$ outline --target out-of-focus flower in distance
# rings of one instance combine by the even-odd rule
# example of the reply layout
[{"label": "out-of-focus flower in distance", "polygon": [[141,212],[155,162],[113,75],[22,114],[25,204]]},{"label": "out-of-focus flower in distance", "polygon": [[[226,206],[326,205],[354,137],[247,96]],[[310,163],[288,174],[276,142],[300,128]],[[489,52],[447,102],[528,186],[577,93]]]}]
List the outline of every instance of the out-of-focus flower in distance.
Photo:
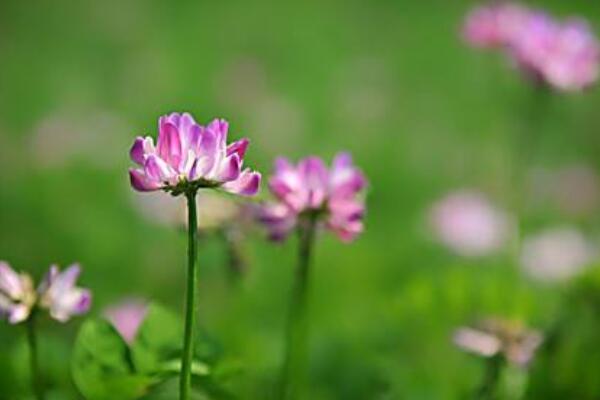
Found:
[{"label": "out-of-focus flower in distance", "polygon": [[542,281],[562,281],[568,279],[580,272],[593,261],[597,253],[595,247],[586,239],[582,233],[572,227],[564,227],[546,230],[534,236],[525,238],[522,249],[520,259],[521,266],[532,278]]},{"label": "out-of-focus flower in distance", "polygon": [[192,189],[205,188],[221,188],[232,193],[249,196],[256,194],[260,183],[260,173],[246,169],[242,169],[244,156],[249,143],[248,139],[242,139],[227,145],[227,138],[229,126],[225,120],[216,119],[205,127],[198,124],[189,113],[172,113],[159,118],[159,132],[156,147],[151,137],[137,137],[130,151],[131,160],[138,166],[129,170],[132,188],[142,192],[164,190],[176,196]]},{"label": "out-of-focus flower in distance", "polygon": [[81,288],[76,286],[76,281],[80,274],[81,270],[79,264],[73,264],[61,272],[56,265],[52,265],[38,289],[40,298],[39,303],[42,308],[48,308],[51,317],[61,322],[65,322],[75,315],[80,315],[86,313],[89,309],[91,305],[91,293],[89,289]]},{"label": "out-of-focus flower in distance", "polygon": [[577,164],[560,168],[556,170],[552,170],[540,168],[533,169],[530,173],[530,183],[533,200],[536,206],[547,201],[549,198],[560,211],[572,216],[588,216],[594,213],[597,209],[600,202],[600,180],[595,170],[589,166],[584,164]]},{"label": "out-of-focus flower in distance", "polygon": [[476,191],[470,190],[458,190],[447,195],[433,205],[429,212],[429,223],[436,238],[443,244],[461,256],[476,257],[487,255],[495,252],[502,248],[508,240],[512,227],[511,221],[506,213],[494,207],[484,195]]},{"label": "out-of-focus flower in distance", "polygon": [[12,325],[26,320],[29,316],[37,298],[31,277],[24,273],[18,273],[13,270],[8,263],[0,260],[0,317],[5,316]]},{"label": "out-of-focus flower in distance", "polygon": [[495,4],[478,7],[468,14],[463,27],[463,36],[468,43],[476,47],[485,48],[500,48],[535,82],[546,84],[558,90],[576,91],[586,88],[596,81],[599,73],[600,51],[600,44],[586,22],[581,19],[571,18],[561,23],[540,10],[528,9],[518,4],[501,2]]},{"label": "out-of-focus flower in distance", "polygon": [[283,240],[300,223],[306,218],[316,218],[318,222],[324,221],[327,228],[334,232],[342,241],[351,241],[363,231],[363,218],[365,211],[364,192],[367,182],[362,172],[354,166],[350,154],[340,153],[335,158],[330,169],[318,157],[307,157],[295,165],[283,158],[276,159],[274,172],[269,182],[270,191],[275,196],[275,201],[264,205],[259,212],[259,219],[267,228],[272,240]]},{"label": "out-of-focus flower in distance", "polygon": [[517,366],[526,367],[532,360],[535,352],[542,342],[543,338],[540,332],[526,328],[520,323],[505,320],[497,318],[490,318],[482,321],[474,327],[462,327],[457,329],[453,336],[454,343],[462,350],[487,358],[499,355],[503,357],[509,362]]},{"label": "out-of-focus flower in distance", "polygon": [[122,337],[127,344],[131,345],[137,336],[138,331],[146,316],[148,309],[148,303],[141,299],[131,298],[123,301],[115,305],[109,307],[104,310],[103,314],[108,321],[112,324]]},{"label": "out-of-focus flower in distance", "polygon": [[487,48],[493,48],[502,47],[508,45],[518,33],[523,24],[529,16],[528,10],[517,4],[504,2],[493,5],[478,6],[468,13],[464,23],[462,33],[465,40],[474,47]]},{"label": "out-of-focus flower in distance", "polygon": [[80,273],[80,265],[74,264],[61,273],[56,265],[52,265],[45,277],[35,291],[33,281],[29,275],[22,273],[16,273],[7,262],[0,262],[0,315],[5,315],[12,325],[28,319],[34,309],[48,309],[50,316],[61,322],[65,322],[74,315],[79,315],[88,311],[91,305],[91,292],[87,289],[76,287],[75,283]]}]

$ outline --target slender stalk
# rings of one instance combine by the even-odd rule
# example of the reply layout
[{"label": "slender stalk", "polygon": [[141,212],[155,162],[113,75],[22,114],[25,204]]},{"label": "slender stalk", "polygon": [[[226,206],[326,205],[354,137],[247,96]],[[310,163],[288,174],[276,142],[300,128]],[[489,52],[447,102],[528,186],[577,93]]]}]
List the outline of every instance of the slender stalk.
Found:
[{"label": "slender stalk", "polygon": [[180,380],[180,400],[187,400],[190,398],[191,386],[191,368],[194,348],[193,347],[195,320],[197,312],[196,291],[198,278],[196,261],[197,255],[197,223],[196,200],[196,190],[186,194],[188,209],[188,261],[187,284],[185,310],[184,347],[182,357],[182,362]]},{"label": "slender stalk", "polygon": [[294,282],[287,323],[286,350],[282,373],[280,392],[280,399],[293,399],[298,398],[298,390],[303,378],[306,360],[308,335],[308,324],[307,295],[309,283],[311,253],[313,245],[316,225],[316,216],[310,215],[298,229],[299,238],[298,261]]},{"label": "slender stalk", "polygon": [[34,309],[26,323],[28,344],[29,348],[31,379],[32,389],[36,399],[39,400],[44,400],[45,398],[44,390],[38,363],[38,351],[35,320],[36,320],[36,312]]},{"label": "slender stalk", "polygon": [[475,399],[480,400],[491,400],[496,398],[496,389],[498,384],[503,363],[502,355],[497,355],[487,360],[486,365],[486,369],[483,376],[482,382],[475,395]]}]

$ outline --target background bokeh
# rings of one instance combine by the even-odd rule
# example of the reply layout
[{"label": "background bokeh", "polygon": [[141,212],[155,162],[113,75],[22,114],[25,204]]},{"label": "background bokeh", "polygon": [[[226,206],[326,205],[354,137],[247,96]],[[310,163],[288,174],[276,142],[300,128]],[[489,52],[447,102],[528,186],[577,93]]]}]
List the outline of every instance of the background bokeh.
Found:
[{"label": "background bokeh", "polygon": [[[93,314],[129,295],[160,301],[177,311],[182,310],[186,238],[179,229],[159,224],[138,210],[140,197],[131,191],[127,175],[129,145],[138,133],[155,135],[157,116],[172,111],[189,110],[202,124],[219,115],[231,121],[232,136],[252,139],[246,162],[267,175],[275,155],[298,158],[311,153],[330,159],[339,150],[349,150],[370,179],[366,233],[350,246],[325,233],[319,238],[311,284],[310,384],[304,399],[451,399],[468,397],[481,378],[482,360],[459,351],[451,341],[453,329],[488,315],[499,315],[544,330],[560,328],[543,364],[532,363],[530,398],[599,398],[600,357],[597,340],[600,284],[592,267],[574,281],[541,284],[522,273],[512,247],[491,257],[463,258],[444,248],[431,237],[426,217],[431,204],[449,191],[466,187],[482,191],[497,205],[510,211],[518,197],[524,234],[556,226],[575,226],[595,243],[600,228],[596,198],[584,213],[568,213],[530,183],[541,173],[582,165],[594,175],[600,166],[600,89],[570,94],[538,93],[500,55],[473,50],[463,43],[458,32],[465,14],[474,3],[463,1],[308,1],[291,3],[272,1],[172,2],[151,0],[76,2],[62,1],[4,1],[0,5],[0,258],[39,277],[51,262],[83,264],[82,285],[94,289]],[[243,369],[232,384],[240,398],[267,399],[282,358],[284,322],[294,263],[295,240],[273,246],[257,228],[243,245],[250,266],[239,282],[230,281],[220,240],[206,237],[200,245],[200,322]],[[0,399],[19,399],[27,384],[20,327],[0,324]],[[81,318],[64,326],[44,321],[43,363],[54,380],[69,388],[63,398],[79,398],[69,378],[69,352]],[[535,2],[557,16],[582,15],[599,31],[600,9],[588,0]],[[515,153],[526,153],[521,162],[515,178]]]}]

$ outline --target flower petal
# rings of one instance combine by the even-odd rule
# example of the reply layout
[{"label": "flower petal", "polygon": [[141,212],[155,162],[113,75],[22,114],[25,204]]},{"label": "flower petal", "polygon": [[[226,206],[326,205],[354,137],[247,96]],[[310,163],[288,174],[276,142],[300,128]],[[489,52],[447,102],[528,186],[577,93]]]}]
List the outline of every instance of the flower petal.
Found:
[{"label": "flower petal", "polygon": [[132,161],[141,166],[143,166],[144,162],[144,141],[145,141],[143,137],[138,136],[135,140],[130,150],[130,157]]},{"label": "flower petal", "polygon": [[244,158],[247,148],[249,144],[249,140],[245,138],[244,138],[230,144],[227,148],[227,153],[226,151],[227,156],[229,156],[234,153],[237,153],[241,161]]},{"label": "flower petal", "polygon": [[233,181],[240,176],[240,172],[241,164],[240,159],[237,153],[235,153],[225,159],[221,164],[219,171],[217,174],[217,180],[220,182],[226,182]]},{"label": "flower petal", "polygon": [[239,176],[236,180],[224,183],[222,187],[229,192],[246,196],[253,196],[258,192],[260,185],[261,178],[261,174],[257,172],[246,169]]},{"label": "flower petal", "polygon": [[9,264],[3,261],[0,261],[0,293],[4,293],[9,297],[13,299],[17,299],[22,295],[23,289],[21,281],[19,274],[12,269]]},{"label": "flower petal", "polygon": [[149,179],[159,182],[167,182],[171,183],[176,174],[170,166],[164,161],[159,157],[151,155],[147,159],[144,168],[145,173]]},{"label": "flower petal", "polygon": [[179,131],[177,127],[171,123],[163,120],[159,128],[159,135],[157,143],[157,147],[158,155],[170,165],[174,170],[178,170],[181,160],[183,151],[182,150],[181,139],[179,135]]},{"label": "flower petal", "polygon": [[148,178],[144,171],[140,169],[129,169],[130,181],[131,185],[136,191],[146,192],[158,190],[161,188],[161,184],[155,181]]}]

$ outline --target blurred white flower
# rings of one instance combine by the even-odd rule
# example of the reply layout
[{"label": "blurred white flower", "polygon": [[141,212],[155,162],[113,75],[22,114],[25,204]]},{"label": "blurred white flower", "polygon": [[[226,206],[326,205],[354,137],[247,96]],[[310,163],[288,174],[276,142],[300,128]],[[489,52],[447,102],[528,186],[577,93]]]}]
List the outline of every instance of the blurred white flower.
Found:
[{"label": "blurred white flower", "polygon": [[596,254],[594,246],[584,237],[582,233],[573,228],[565,227],[546,230],[534,236],[526,238],[523,243],[520,259],[521,266],[532,278],[544,281],[561,281],[570,278],[578,273],[592,262]]},{"label": "blurred white flower", "polygon": [[460,349],[486,358],[495,356],[501,354],[508,362],[521,367],[526,367],[532,360],[535,352],[542,342],[543,338],[540,332],[525,328],[522,324],[497,318],[489,318],[480,322],[474,327],[461,327],[456,330],[453,336],[453,341]]},{"label": "blurred white flower", "polygon": [[483,194],[468,190],[461,190],[449,194],[434,204],[430,210],[429,221],[434,234],[439,241],[460,255],[468,257],[474,257],[483,256],[497,251],[507,242],[511,229],[510,219],[506,213],[494,207]]}]

